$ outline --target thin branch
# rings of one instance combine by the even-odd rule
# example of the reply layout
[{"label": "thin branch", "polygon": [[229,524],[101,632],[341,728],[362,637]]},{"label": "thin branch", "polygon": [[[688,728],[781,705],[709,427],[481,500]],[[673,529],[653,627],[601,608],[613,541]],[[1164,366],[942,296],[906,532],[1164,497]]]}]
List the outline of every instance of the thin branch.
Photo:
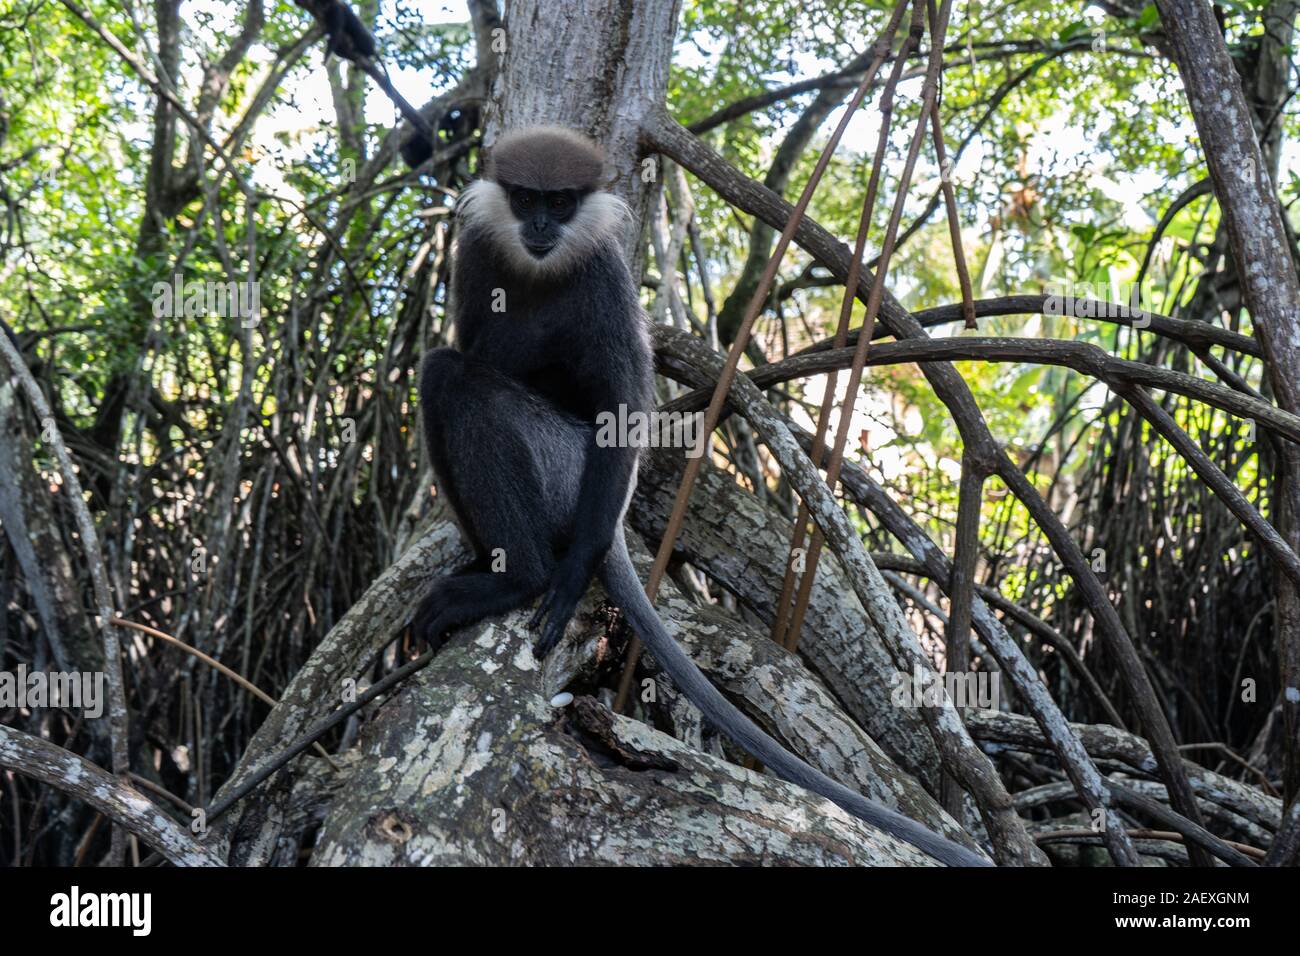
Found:
[{"label": "thin branch", "polygon": [[[269,695],[239,673],[194,647],[166,633],[152,627],[115,616],[111,622],[121,627],[133,629],[169,644],[181,650],[221,673],[260,700],[272,707],[277,705],[276,699]],[[317,745],[318,753],[338,769],[327,751]]]},{"label": "thin branch", "polygon": [[[842,300],[835,340],[841,348],[847,341],[854,300],[849,290],[856,282],[876,201],[892,119],[895,91],[909,46],[920,44],[922,7],[917,2],[914,6],[913,28],[909,33],[886,83],[879,102],[880,126],[867,189],[862,206],[848,282]],[[772,640],[792,651],[797,647],[798,637],[807,608],[815,567],[800,579],[796,573],[796,556],[802,552],[808,516],[807,504],[801,500],[793,527],[788,560],[771,632]],[[838,376],[833,373],[825,385],[810,457],[813,467],[822,468],[826,435],[838,385]],[[846,408],[853,394],[846,391]],[[800,587],[796,598],[795,591],[796,583]],[[851,416],[850,410],[841,414]]]},{"label": "thin branch", "polygon": [[102,640],[108,688],[108,721],[113,774],[124,781],[129,771],[127,715],[119,639],[111,621],[116,616],[97,534],[88,510],[77,472],[56,424],[54,415],[26,364],[7,336],[0,336],[0,351],[33,407],[44,437],[55,454],[63,482],[66,501],[74,516],[82,549],[90,574]]},{"label": "thin branch", "polygon": [[[1117,390],[1132,386],[1154,388],[1182,395],[1257,424],[1292,442],[1300,443],[1300,417],[1262,400],[1204,379],[1140,362],[1118,358],[1091,343],[1068,340],[1005,337],[960,337],[939,339],[915,339],[877,344],[867,359],[867,365],[874,367],[916,362],[924,367],[932,363],[957,361],[1018,362],[1063,366],[1093,377]],[[746,373],[763,392],[792,380],[850,365],[855,353],[849,349],[804,352]],[[699,409],[708,393],[702,388],[681,396],[664,407],[667,412]]]},{"label": "thin branch", "polygon": [[[921,96],[920,112],[900,177],[880,253],[880,270],[868,296],[864,321],[865,335],[860,335],[851,364],[844,401],[830,458],[826,468],[826,484],[831,490],[837,486],[872,332],[881,308],[885,287],[884,276],[888,273],[911,180],[924,138],[926,127],[937,99],[940,58],[938,52],[942,47],[951,9],[951,0],[943,0],[942,6],[930,23],[933,50]],[[814,529],[793,614],[787,646],[795,650],[823,543],[823,537]],[[858,252],[851,261],[844,291],[844,311],[851,310],[862,256]],[[916,0],[917,21],[921,20],[922,0]]]},{"label": "thin branch", "polygon": [[[1068,829],[1048,831],[1035,834],[1036,841],[1041,844],[1056,842],[1096,842],[1102,840],[1102,834],[1087,828],[1073,828]],[[1181,833],[1170,830],[1157,830],[1145,828],[1129,828],[1125,831],[1132,840],[1159,840],[1183,844],[1188,841],[1188,837]],[[1264,850],[1234,841],[1221,840],[1222,845],[1238,852],[1247,857],[1262,861],[1265,857]]]},{"label": "thin branch", "polygon": [[[990,606],[1013,619],[1062,655],[1066,663],[1088,688],[1108,719],[1114,726],[1122,728],[1124,723],[1110,698],[1069,641],[1044,621],[1022,606],[1010,600],[992,587],[976,584],[974,593]],[[906,546],[922,530],[908,519],[906,523],[899,522],[890,512],[894,510],[880,507],[880,498],[884,493],[859,466],[854,465],[852,471],[847,470],[843,479],[846,492],[852,499],[875,514],[891,533]],[[934,570],[917,556],[909,558],[898,554],[872,551],[872,558],[879,568],[932,578],[942,587],[944,579],[935,577]],[[979,608],[977,600],[972,607],[978,615]],[[945,558],[940,570],[948,566]]]},{"label": "thin branch", "polygon": [[[1003,297],[976,300],[973,305],[978,318],[1011,315],[1059,315],[1079,321],[1107,322],[1148,332],[1179,342],[1194,350],[1217,346],[1251,356],[1263,355],[1258,340],[1210,323],[1169,317],[1145,310],[1134,311],[1126,304],[1081,297],[1065,303],[1059,296],[1044,294],[1021,294]],[[921,326],[929,328],[957,321],[962,318],[962,305],[958,303],[918,311],[914,317]],[[814,351],[829,347],[829,338],[802,351]],[[876,329],[876,338],[891,334],[887,329]],[[1061,311],[1068,306],[1069,312]]]},{"label": "thin branch", "polygon": [[[907,0],[899,0],[885,31],[875,42],[873,65],[867,72],[822,152],[781,234],[730,349],[717,387],[706,411],[702,431],[707,437],[716,429],[726,395],[748,341],[753,324],[766,299],[781,260],[845,130],[862,101],[871,80],[889,52],[894,34],[906,8]],[[696,456],[689,460],[663,539],[660,543],[646,588],[652,602],[668,565],[674,543],[680,531],[689,497],[704,456]],[[629,647],[614,706],[615,713],[626,706],[641,645],[634,639]]]},{"label": "thin branch", "polygon": [[[962,674],[969,670],[970,661],[971,619],[976,570],[979,552],[979,530],[983,489],[986,477],[974,460],[963,457],[959,494],[954,556],[948,590],[950,601],[949,617],[945,631],[946,672]],[[944,791],[942,802],[946,810],[960,820],[962,795],[949,785]]]}]

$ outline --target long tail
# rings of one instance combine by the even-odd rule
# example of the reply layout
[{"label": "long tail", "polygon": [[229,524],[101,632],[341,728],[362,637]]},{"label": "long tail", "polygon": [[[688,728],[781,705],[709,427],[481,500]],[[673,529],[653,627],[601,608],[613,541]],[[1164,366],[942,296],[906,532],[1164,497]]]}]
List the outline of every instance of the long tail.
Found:
[{"label": "long tail", "polygon": [[831,779],[781,746],[729,702],[705,677],[668,632],[646,596],[633,566],[620,528],[598,575],[604,587],[631,622],[632,628],[683,693],[693,702],[715,726],[782,778],[824,796],[858,818],[913,845],[934,858],[950,866],[991,866],[985,857],[935,833],[915,821],[870,800]]}]

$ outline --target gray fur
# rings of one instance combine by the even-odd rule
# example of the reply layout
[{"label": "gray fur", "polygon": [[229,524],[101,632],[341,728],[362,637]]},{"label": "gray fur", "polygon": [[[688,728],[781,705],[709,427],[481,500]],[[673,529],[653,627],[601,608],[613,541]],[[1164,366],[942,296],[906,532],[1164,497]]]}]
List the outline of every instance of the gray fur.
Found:
[{"label": "gray fur", "polygon": [[505,134],[493,146],[488,160],[486,174],[492,181],[541,190],[595,190],[604,176],[604,153],[597,144],[573,130],[555,126],[535,126]]}]

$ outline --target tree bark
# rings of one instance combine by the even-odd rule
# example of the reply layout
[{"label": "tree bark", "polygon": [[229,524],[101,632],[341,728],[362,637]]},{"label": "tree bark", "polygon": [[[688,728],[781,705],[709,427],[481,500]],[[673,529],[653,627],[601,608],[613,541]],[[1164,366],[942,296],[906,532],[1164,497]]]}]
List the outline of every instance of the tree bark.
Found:
[{"label": "tree bark", "polygon": [[[585,640],[564,644],[543,666],[533,657],[525,611],[467,629],[385,706],[364,731],[357,766],[328,811],[313,865],[574,864],[656,865],[699,862],[819,865],[911,865],[930,862],[909,846],[874,830],[816,795],[690,747],[638,721],[616,716],[590,697],[557,706],[552,697],[607,648],[598,601],[585,601],[578,617],[588,623]],[[667,585],[659,609],[701,669],[750,711],[753,718],[831,775],[972,848],[973,840],[849,718],[790,655],[705,608],[697,608]],[[642,570],[651,562],[644,548],[633,546]]]}]

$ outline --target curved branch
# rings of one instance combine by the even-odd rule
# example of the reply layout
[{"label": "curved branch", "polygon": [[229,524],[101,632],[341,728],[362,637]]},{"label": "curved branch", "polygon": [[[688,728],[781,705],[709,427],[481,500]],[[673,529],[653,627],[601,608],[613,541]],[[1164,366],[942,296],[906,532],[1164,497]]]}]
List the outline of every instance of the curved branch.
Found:
[{"label": "curved branch", "polygon": [[[1250,419],[1293,442],[1300,442],[1300,418],[1260,399],[1187,374],[1116,357],[1092,343],[1050,339],[978,337],[961,337],[882,343],[873,347],[866,364],[879,367],[898,364],[960,361],[1019,362],[1067,367],[1098,379],[1117,390],[1138,385],[1179,394],[1243,418]],[[763,392],[790,380],[843,369],[852,361],[852,348],[809,351],[753,370],[748,376]],[[708,399],[707,389],[699,389],[681,396],[663,408],[667,411],[698,410]]]},{"label": "curved branch", "polygon": [[[1039,526],[1077,586],[1095,620],[1098,631],[1118,662],[1127,688],[1155,751],[1176,809],[1193,822],[1201,821],[1179,754],[1173,732],[1131,638],[1109,596],[1077,542],[1038,491],[994,439],[971,392],[957,370],[949,363],[928,363],[921,370],[951,414],[970,453],[978,457],[986,471],[999,476]],[[740,174],[712,150],[661,111],[642,131],[648,147],[676,160],[731,203],[776,225],[785,225],[792,219],[793,207]],[[793,228],[793,239],[838,278],[847,275],[851,252],[812,218],[805,216]],[[925,339],[924,330],[891,295],[885,294],[880,317],[899,339]],[[864,269],[854,293],[865,302],[876,277]],[[1193,855],[1200,866],[1212,861],[1198,850]]]},{"label": "curved branch", "polygon": [[[1111,827],[1121,828],[1121,823],[1109,807],[1110,797],[1102,778],[1024,653],[983,600],[977,597],[971,603],[971,621],[1019,693],[1053,747],[1082,802],[1091,809],[1104,808]],[[951,590],[952,564],[944,553],[878,485],[850,460],[845,460],[844,483],[917,558],[946,593]],[[658,326],[653,334],[660,352],[691,368],[695,376],[710,374],[718,359],[689,335]],[[751,413],[769,412],[785,424],[807,452],[814,440],[766,402],[765,408]],[[1108,841],[1119,859],[1134,861],[1133,847],[1124,845],[1123,833],[1114,832]]]},{"label": "curved branch", "polygon": [[[1093,695],[1114,726],[1123,728],[1123,721],[1111,700],[1070,642],[1047,623],[1025,608],[1007,598],[994,588],[976,584],[975,593],[991,606],[1015,620],[1058,652]],[[930,578],[943,590],[946,584],[942,576],[938,576],[921,560],[887,552],[871,552],[872,558],[880,568]],[[880,518],[894,536],[900,537],[872,505],[861,485],[872,480],[856,465],[854,474],[844,473],[845,491],[857,502]]]},{"label": "curved branch", "polygon": [[[961,360],[1016,361],[1066,366],[1106,382],[1156,428],[1265,548],[1276,564],[1290,579],[1300,586],[1300,557],[1227,476],[1143,389],[1157,388],[1194,398],[1210,405],[1253,420],[1294,442],[1300,442],[1300,418],[1245,394],[1182,373],[1117,358],[1089,343],[1051,340],[966,337],[946,339],[887,343],[876,346],[866,360],[872,365]],[[763,390],[815,371],[832,371],[850,364],[854,351],[846,348],[812,353],[763,366],[748,377]],[[664,406],[666,411],[692,411],[709,398],[709,388],[695,390]]]},{"label": "curved branch", "polygon": [[1146,249],[1143,260],[1134,284],[1140,288],[1145,277],[1157,244],[1176,215],[1198,197],[1213,194],[1209,178],[1204,178],[1190,186],[1171,202],[1156,225]]},{"label": "curved branch", "polygon": [[80,799],[155,849],[176,866],[219,867],[225,865],[211,851],[197,844],[181,826],[128,785],[81,757],[40,738],[0,725],[0,766],[37,780]]},{"label": "curved branch", "polygon": [[[745,115],[808,92],[840,86],[850,87],[859,80],[870,58],[868,51],[850,60],[845,66],[818,76],[798,81],[744,97],[686,125],[687,129],[695,135],[701,135]],[[1051,45],[1041,40],[1003,41],[989,45],[997,47],[975,58],[978,62],[988,62],[1052,50]],[[944,71],[969,64],[971,59],[964,44],[957,43],[946,46],[944,52],[956,55],[953,60],[942,65]],[[1055,57],[1070,52],[1086,52],[1092,48],[1092,39],[1090,35],[1056,47]],[[1107,46],[1106,51],[1129,56],[1146,56],[1143,52],[1120,47]],[[923,70],[919,68],[903,73],[903,80],[923,75]],[[922,49],[912,58],[924,60],[930,56],[929,50]]]},{"label": "curved branch", "polygon": [[[1199,800],[1218,804],[1271,833],[1278,830],[1281,820],[1281,801],[1237,780],[1217,773],[1180,757]],[[1070,727],[1093,758],[1119,761],[1141,774],[1148,775],[1156,771],[1156,763],[1146,742],[1132,733],[1108,726],[1071,723]],[[985,710],[975,710],[966,713],[967,724],[976,740],[1034,753],[1046,751],[1048,746],[1040,730],[1029,717]]]},{"label": "curved branch", "polygon": [[[900,610],[845,514],[784,423],[784,419],[745,375],[736,375],[731,384],[731,396],[767,446],[800,496],[808,503],[809,513],[825,535],[826,541],[847,572],[850,583],[895,659],[896,666],[906,674],[918,669],[928,679],[935,677],[932,665],[903,618]],[[1044,862],[1018,817],[1007,814],[1009,797],[985,754],[969,746],[969,739],[950,699],[944,694],[941,707],[919,707],[938,745],[946,769],[959,779],[977,803],[991,832],[1001,862],[1023,865]],[[705,374],[711,377],[722,377],[722,358],[692,337],[661,326],[653,329],[658,345],[669,343]]]},{"label": "curved branch", "polygon": [[108,721],[113,773],[121,779],[129,772],[127,715],[119,639],[111,621],[114,616],[113,602],[97,533],[86,504],[78,475],[45,397],[22,358],[8,337],[0,336],[0,352],[23,390],[44,430],[57,461],[66,493],[66,500],[73,513],[83,553],[89,570],[103,644],[104,662],[108,687]]},{"label": "curved branch", "polygon": [[[1135,316],[1125,304],[1087,298],[1074,299],[1069,319],[1107,322],[1151,332],[1181,343],[1194,350],[1217,346],[1256,357],[1263,354],[1258,342],[1253,338],[1210,323],[1174,318],[1147,311],[1138,311]],[[1048,294],[1021,294],[974,301],[977,318],[1015,315],[1054,315],[1052,300],[1059,298]],[[923,328],[932,328],[962,320],[961,303],[952,303],[918,311],[913,316]],[[830,347],[833,340],[828,338],[818,342],[795,354],[824,350]],[[892,335],[889,329],[877,328],[873,334],[873,340]],[[851,334],[849,345],[856,341],[856,332]],[[1146,324],[1137,325],[1135,320]]]}]

